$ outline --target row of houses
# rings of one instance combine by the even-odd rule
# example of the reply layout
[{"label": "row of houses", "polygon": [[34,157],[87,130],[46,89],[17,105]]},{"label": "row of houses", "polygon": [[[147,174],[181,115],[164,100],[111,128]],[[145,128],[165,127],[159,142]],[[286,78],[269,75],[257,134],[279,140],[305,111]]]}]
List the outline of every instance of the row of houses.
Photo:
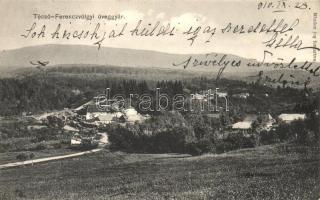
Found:
[{"label": "row of houses", "polygon": [[[112,103],[108,105],[104,105],[102,108],[96,105],[96,97],[94,99],[78,107],[73,111],[83,118],[78,124],[81,123],[81,126],[87,127],[84,129],[90,129],[107,125],[107,124],[116,123],[124,125],[130,123],[128,124],[140,123],[151,117],[148,115],[143,115],[137,112],[134,107],[120,109],[117,103]],[[71,146],[75,147],[90,143],[95,144],[97,140],[93,137],[86,137],[81,134],[80,131],[70,126],[66,125],[63,129],[68,130],[74,134],[71,140]],[[104,144],[107,143],[107,136],[105,133],[100,141]],[[98,102],[101,103],[101,101]]]},{"label": "row of houses", "polygon": [[100,110],[94,105],[89,105],[87,109],[86,118],[87,121],[96,123],[98,125],[105,124],[109,124],[114,122],[121,123],[134,123],[138,122],[138,123],[142,122],[148,118],[150,117],[147,115],[143,115],[137,112],[133,107],[124,109],[119,111],[111,112]]},{"label": "row of houses", "polygon": [[192,98],[195,100],[200,100],[207,101],[209,97],[211,99],[212,99],[216,97],[224,97],[224,98],[228,96],[228,93],[226,92],[222,92],[224,91],[218,92],[217,90],[212,92],[211,91],[213,90],[209,89],[211,90],[203,91],[202,91],[199,93],[192,94]]},{"label": "row of houses", "polygon": [[[305,120],[306,118],[306,114],[290,113],[291,114],[284,113],[286,114],[280,114],[278,117],[278,121],[281,122],[289,124],[290,123],[297,120]],[[247,118],[240,122],[238,122],[232,125],[232,129],[244,130],[251,129],[254,121],[257,120],[257,117],[250,118],[252,119],[247,119]],[[272,129],[272,128],[276,123],[276,121],[269,113],[266,117],[265,123],[263,125],[263,129],[268,131]]]}]

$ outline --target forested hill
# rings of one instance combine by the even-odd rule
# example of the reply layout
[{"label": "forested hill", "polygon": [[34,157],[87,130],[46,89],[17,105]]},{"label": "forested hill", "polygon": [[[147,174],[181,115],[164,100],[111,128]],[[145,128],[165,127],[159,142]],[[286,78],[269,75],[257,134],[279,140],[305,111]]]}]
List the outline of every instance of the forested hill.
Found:
[{"label": "forested hill", "polygon": [[[30,66],[30,61],[40,60],[50,61],[50,65],[65,64],[86,64],[107,65],[122,66],[137,67],[141,66],[146,67],[172,67],[172,63],[177,63],[186,59],[192,54],[171,54],[146,50],[140,50],[119,48],[103,47],[99,50],[94,46],[78,45],[42,45],[40,46],[31,46],[13,50],[3,51],[0,54],[0,66],[21,67],[25,67]],[[200,58],[204,58],[205,54],[194,54],[193,56]],[[234,58],[241,59],[245,59],[232,55],[228,55],[230,59]],[[217,54],[218,57],[224,54]]]},{"label": "forested hill", "polygon": [[[112,95],[117,94],[125,94],[127,97],[130,94],[153,94],[156,87],[160,88],[162,93],[168,94],[171,98],[177,93],[181,94],[187,91],[186,95],[191,95],[188,93],[197,93],[204,90],[213,89],[219,86],[220,90],[228,92],[230,97],[235,93],[243,91],[247,91],[252,95],[244,102],[235,99],[231,99],[232,104],[245,112],[270,112],[276,114],[290,111],[300,104],[306,103],[310,100],[319,98],[319,94],[315,93],[307,98],[304,91],[288,87],[281,87],[273,88],[252,82],[250,83],[235,80],[221,79],[218,86],[216,80],[212,78],[201,77],[195,78],[187,78],[179,80],[174,79],[168,80],[144,80],[130,79],[130,76],[102,76],[101,74],[57,75],[55,73],[46,75],[39,73],[30,76],[0,79],[0,115],[17,115],[23,112],[28,112],[35,113],[52,110],[60,110],[66,108],[75,108],[90,100],[95,96],[104,92],[107,87],[111,88]],[[268,99],[264,96],[268,93]]]}]

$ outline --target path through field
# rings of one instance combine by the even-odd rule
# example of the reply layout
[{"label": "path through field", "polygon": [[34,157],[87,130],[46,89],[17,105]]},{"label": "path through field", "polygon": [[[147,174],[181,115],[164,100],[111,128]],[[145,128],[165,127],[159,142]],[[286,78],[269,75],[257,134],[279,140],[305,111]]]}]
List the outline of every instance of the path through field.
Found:
[{"label": "path through field", "polygon": [[99,133],[101,136],[99,143],[99,148],[87,151],[76,153],[65,155],[42,158],[30,160],[17,162],[4,164],[0,165],[0,169],[5,169],[7,168],[20,166],[27,165],[32,165],[38,163],[46,162],[50,161],[63,159],[75,157],[79,156],[93,153],[101,151],[104,146],[108,143],[108,137],[106,133]]},{"label": "path through field", "polygon": [[46,162],[50,161],[63,159],[75,157],[84,155],[93,153],[98,152],[102,150],[101,148],[97,148],[99,149],[95,149],[87,151],[71,154],[59,156],[48,157],[46,158],[42,158],[30,160],[17,162],[0,165],[0,169],[5,169],[7,168],[20,166],[27,165],[32,165],[38,163]]}]

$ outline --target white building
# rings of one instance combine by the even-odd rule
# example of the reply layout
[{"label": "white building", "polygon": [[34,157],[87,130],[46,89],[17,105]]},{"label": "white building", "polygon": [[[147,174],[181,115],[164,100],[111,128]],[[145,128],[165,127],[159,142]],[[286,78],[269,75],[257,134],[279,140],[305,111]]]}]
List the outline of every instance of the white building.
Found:
[{"label": "white building", "polygon": [[251,95],[247,92],[245,93],[233,94],[232,97],[243,99],[246,99]]},{"label": "white building", "polygon": [[126,115],[127,122],[131,123],[144,121],[145,119],[145,117],[144,117],[140,114],[133,108],[127,108],[129,109],[125,109],[124,111],[125,117]]},{"label": "white building", "polygon": [[274,118],[269,114],[268,115],[267,121],[264,127],[265,130],[270,131],[274,123],[276,122]]},{"label": "white building", "polygon": [[206,95],[195,93],[197,94],[195,94],[191,97],[196,100],[204,100],[206,97]]},{"label": "white building", "polygon": [[226,92],[218,92],[216,93],[218,97],[227,97],[228,95],[228,93]]},{"label": "white building", "polygon": [[284,122],[287,123],[291,123],[292,121],[299,120],[305,120],[306,118],[306,114],[282,114],[278,116],[278,118],[279,120]]},{"label": "white building", "polygon": [[79,130],[69,125],[66,125],[62,128],[66,131],[73,132],[79,132]]},{"label": "white building", "polygon": [[82,141],[81,137],[77,132],[76,135],[75,133],[73,137],[72,137],[70,142],[71,146],[80,146]]},{"label": "white building", "polygon": [[238,122],[232,125],[232,129],[237,129],[246,130],[251,128],[251,126],[252,122],[250,121],[241,121],[243,122]]}]

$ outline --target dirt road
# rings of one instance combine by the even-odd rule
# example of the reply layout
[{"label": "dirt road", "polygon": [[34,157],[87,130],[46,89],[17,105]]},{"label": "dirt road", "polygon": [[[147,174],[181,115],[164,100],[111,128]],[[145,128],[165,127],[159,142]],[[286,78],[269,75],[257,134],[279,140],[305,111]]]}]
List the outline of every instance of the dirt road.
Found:
[{"label": "dirt road", "polygon": [[57,160],[69,158],[80,156],[93,153],[98,152],[102,150],[100,147],[99,149],[95,149],[87,151],[71,154],[59,156],[55,156],[51,157],[43,158],[36,159],[24,161],[11,163],[0,165],[0,169],[5,169],[7,168],[20,166],[27,165],[31,165],[33,164],[45,162]]}]

